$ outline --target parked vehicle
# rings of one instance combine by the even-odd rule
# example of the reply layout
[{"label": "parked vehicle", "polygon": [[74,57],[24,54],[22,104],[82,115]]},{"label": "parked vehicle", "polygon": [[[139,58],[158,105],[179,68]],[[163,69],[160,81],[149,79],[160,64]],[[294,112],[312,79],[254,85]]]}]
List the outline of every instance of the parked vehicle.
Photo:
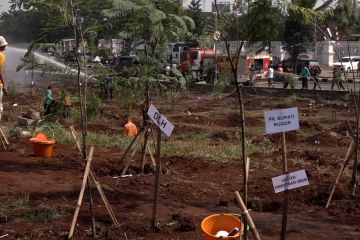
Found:
[{"label": "parked vehicle", "polygon": [[115,70],[120,71],[121,71],[127,68],[135,66],[140,64],[138,57],[134,56],[119,56],[113,58],[110,64]]},{"label": "parked vehicle", "polygon": [[352,56],[348,57],[342,57],[340,60],[340,61],[334,63],[333,65],[334,69],[339,69],[342,67],[348,72],[352,71],[353,70],[358,70],[358,65],[360,60],[360,56]]},{"label": "parked vehicle", "polygon": [[180,64],[180,55],[185,51],[191,48],[195,48],[197,45],[196,43],[190,42],[176,42],[172,43],[169,43],[170,55],[169,62],[172,63],[176,64]]},{"label": "parked vehicle", "polygon": [[285,60],[282,62],[282,66],[285,72],[293,72],[293,67],[295,67],[296,71],[294,72],[299,75],[304,66],[308,67],[309,69],[313,67],[313,66],[317,66],[320,67],[319,61],[315,59],[301,59],[301,58],[296,60],[294,66],[293,65],[292,58]]}]

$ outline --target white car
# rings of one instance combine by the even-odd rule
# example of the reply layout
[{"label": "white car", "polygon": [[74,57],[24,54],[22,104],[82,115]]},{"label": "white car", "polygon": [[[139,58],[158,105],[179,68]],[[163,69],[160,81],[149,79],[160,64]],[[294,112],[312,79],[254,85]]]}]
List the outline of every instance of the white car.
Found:
[{"label": "white car", "polygon": [[360,59],[360,56],[351,56],[349,57],[342,57],[340,60],[340,61],[334,63],[333,67],[335,68],[333,69],[338,69],[342,67],[348,72],[352,71],[353,70],[358,70],[359,63]]}]

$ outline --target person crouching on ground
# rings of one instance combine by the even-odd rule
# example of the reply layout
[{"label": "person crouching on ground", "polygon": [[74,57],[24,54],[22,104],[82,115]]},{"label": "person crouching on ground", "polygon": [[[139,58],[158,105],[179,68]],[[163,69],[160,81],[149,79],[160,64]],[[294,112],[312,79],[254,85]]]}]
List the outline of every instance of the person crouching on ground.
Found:
[{"label": "person crouching on ground", "polygon": [[6,95],[6,90],[7,90],[4,79],[3,73],[5,62],[5,57],[4,53],[5,49],[8,44],[4,37],[2,36],[0,36],[0,121],[1,121],[3,110],[2,98],[4,92]]},{"label": "person crouching on ground", "polygon": [[129,115],[127,115],[126,120],[127,118],[127,122],[124,126],[123,133],[124,136],[131,137],[135,137],[138,133],[138,132],[136,125],[131,121],[131,116]]},{"label": "person crouching on ground", "polygon": [[44,116],[51,114],[53,109],[52,109],[54,104],[54,100],[52,90],[51,91],[52,87],[50,86],[47,87],[49,88],[45,91],[44,96]]}]

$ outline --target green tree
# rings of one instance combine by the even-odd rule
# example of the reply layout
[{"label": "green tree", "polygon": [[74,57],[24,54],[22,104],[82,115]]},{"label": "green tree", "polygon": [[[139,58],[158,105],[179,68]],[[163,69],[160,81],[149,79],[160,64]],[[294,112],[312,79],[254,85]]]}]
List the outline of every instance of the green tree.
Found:
[{"label": "green tree", "polygon": [[135,46],[142,43],[146,45],[145,53],[150,56],[155,57],[160,60],[165,61],[168,57],[168,43],[171,41],[176,41],[191,34],[189,30],[194,28],[194,21],[189,17],[185,15],[183,10],[179,3],[169,0],[114,0],[114,9],[110,11],[106,11],[107,17],[120,17],[127,16],[130,18],[124,24],[122,29],[118,35],[128,41],[132,42],[131,46]]},{"label": "green tree", "polygon": [[[11,9],[9,13],[3,14],[1,16],[0,26],[12,35],[17,36],[21,36],[28,32],[32,33],[27,35],[26,40],[35,40],[36,37],[41,39],[41,41],[53,42],[65,38],[71,37],[73,33],[72,25],[73,21],[70,8],[70,1],[66,0],[11,0]],[[104,17],[102,13],[103,10],[111,7],[111,0],[105,0],[101,1],[93,0],[75,0],[73,1],[76,8],[76,13],[80,18],[81,24],[85,33],[83,37],[88,38],[96,36],[99,31],[104,28],[107,23],[103,21]]]},{"label": "green tree", "polygon": [[[284,49],[289,53],[291,57],[293,62],[293,67],[300,53],[305,52],[312,48],[314,41],[314,29],[312,25],[308,23],[303,19],[302,14],[290,8],[284,24],[284,30],[282,40],[282,44],[284,45]],[[316,3],[316,0],[293,0],[292,2],[297,6],[308,9],[313,9]]]},{"label": "green tree", "polygon": [[192,0],[189,5],[187,10],[185,11],[187,15],[188,16],[192,18],[195,24],[195,26],[194,33],[198,35],[202,34],[205,24],[205,16],[201,9],[201,0]]},{"label": "green tree", "polygon": [[47,14],[44,12],[40,12],[34,9],[26,10],[11,10],[8,12],[3,12],[0,16],[0,29],[12,43],[17,42],[30,42],[34,40],[38,36],[41,31],[41,28],[46,25]]}]

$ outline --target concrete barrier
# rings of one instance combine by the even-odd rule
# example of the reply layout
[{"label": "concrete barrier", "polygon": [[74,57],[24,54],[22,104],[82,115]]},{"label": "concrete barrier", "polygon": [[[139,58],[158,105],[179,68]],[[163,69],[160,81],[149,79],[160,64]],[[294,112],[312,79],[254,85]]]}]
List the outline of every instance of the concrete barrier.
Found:
[{"label": "concrete barrier", "polygon": [[[288,97],[294,95],[298,97],[318,99],[337,100],[349,101],[351,98],[350,92],[346,91],[317,90],[293,89],[276,88],[258,87],[248,87],[242,86],[241,88],[244,93],[255,95],[266,96],[273,96]],[[190,90],[198,91],[202,93],[208,93],[213,91],[214,86],[209,84],[194,84],[190,86]],[[235,90],[235,86],[224,86],[224,93],[229,93]]]}]

